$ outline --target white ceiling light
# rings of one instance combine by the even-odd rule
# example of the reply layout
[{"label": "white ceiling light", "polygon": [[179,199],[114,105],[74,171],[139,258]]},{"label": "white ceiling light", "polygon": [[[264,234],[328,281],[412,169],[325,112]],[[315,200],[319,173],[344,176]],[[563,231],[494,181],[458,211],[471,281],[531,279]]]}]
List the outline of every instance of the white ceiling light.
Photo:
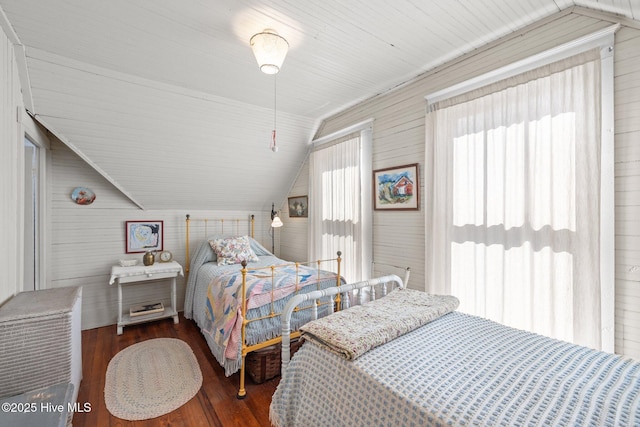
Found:
[{"label": "white ceiling light", "polygon": [[276,141],[277,94],[276,75],[280,69],[288,51],[289,46],[288,42],[273,29],[265,29],[263,32],[253,35],[250,40],[250,45],[261,71],[267,74],[274,75],[274,124],[271,137],[270,148],[273,152],[277,152],[278,148]]},{"label": "white ceiling light", "polygon": [[278,73],[287,54],[289,46],[288,42],[273,29],[265,29],[263,32],[253,35],[250,40],[250,44],[261,71],[267,74],[274,74]]}]

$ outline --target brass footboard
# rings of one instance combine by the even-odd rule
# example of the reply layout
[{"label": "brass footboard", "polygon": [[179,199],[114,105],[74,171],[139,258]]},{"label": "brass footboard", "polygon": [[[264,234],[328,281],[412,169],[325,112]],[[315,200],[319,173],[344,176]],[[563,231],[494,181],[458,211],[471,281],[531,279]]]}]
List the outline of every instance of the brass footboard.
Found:
[{"label": "brass footboard", "polygon": [[[243,319],[241,333],[242,346],[241,350],[242,362],[240,369],[240,384],[237,396],[240,400],[246,396],[245,382],[246,366],[246,356],[250,353],[281,342],[280,336],[249,346],[246,341],[246,327],[253,322],[278,317],[282,314],[276,310],[275,303],[277,299],[274,294],[275,288],[274,283],[278,269],[295,266],[296,274],[296,287],[293,296],[301,294],[302,287],[298,287],[300,283],[298,272],[301,265],[315,266],[318,273],[318,290],[320,285],[321,266],[336,262],[336,287],[341,286],[341,252],[337,252],[337,257],[332,259],[314,261],[301,263],[295,262],[260,268],[252,268],[251,271],[262,270],[271,275],[272,287],[271,285],[270,312],[267,316],[247,319],[248,308],[246,295],[247,289],[247,274],[248,270],[246,261],[242,261],[242,301],[240,301]],[[186,253],[186,261],[185,271],[189,273],[191,260],[190,255],[190,238],[192,223],[198,224],[199,228],[197,234],[209,237],[210,232],[223,235],[234,234],[242,235],[248,232],[250,236],[254,238],[255,226],[255,218],[252,214],[248,219],[242,218],[225,219],[221,218],[193,218],[186,214],[186,239],[185,243]],[[338,309],[341,305],[340,294],[330,302],[325,303],[333,305],[328,310],[333,311],[335,305]],[[306,307],[299,307],[297,311],[315,308],[310,305]],[[331,271],[325,267],[324,271]],[[293,337],[298,336],[295,331]],[[246,224],[248,220],[248,228]]]}]

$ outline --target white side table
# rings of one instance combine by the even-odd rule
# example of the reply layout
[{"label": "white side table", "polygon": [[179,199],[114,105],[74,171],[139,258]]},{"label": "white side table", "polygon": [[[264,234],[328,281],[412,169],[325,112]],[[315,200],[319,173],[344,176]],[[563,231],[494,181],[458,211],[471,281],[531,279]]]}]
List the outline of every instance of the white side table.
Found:
[{"label": "white side table", "polygon": [[[118,313],[117,334],[122,335],[124,326],[172,317],[175,325],[179,323],[179,319],[176,302],[176,279],[178,275],[184,276],[183,270],[181,265],[175,261],[164,263],[157,262],[150,266],[136,266],[130,267],[112,266],[109,284],[118,283]],[[171,290],[171,307],[166,307],[162,313],[157,313],[139,316],[131,317],[129,313],[123,313],[122,302],[122,285],[127,284],[133,284],[170,278]]]}]

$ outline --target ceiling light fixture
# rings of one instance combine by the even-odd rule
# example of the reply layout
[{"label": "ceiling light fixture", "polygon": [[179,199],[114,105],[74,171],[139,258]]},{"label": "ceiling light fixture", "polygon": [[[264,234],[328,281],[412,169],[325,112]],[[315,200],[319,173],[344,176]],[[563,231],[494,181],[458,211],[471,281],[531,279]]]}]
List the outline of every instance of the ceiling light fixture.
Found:
[{"label": "ceiling light fixture", "polygon": [[273,29],[266,29],[252,36],[250,40],[250,44],[261,71],[267,74],[274,74],[278,73],[287,54],[289,46],[288,42]]},{"label": "ceiling light fixture", "polygon": [[274,124],[271,136],[270,149],[274,152],[279,151],[276,142],[277,94],[276,76],[280,69],[288,51],[289,46],[288,42],[273,29],[265,29],[263,32],[253,35],[250,40],[250,45],[257,61],[260,69],[263,73],[274,75]]}]

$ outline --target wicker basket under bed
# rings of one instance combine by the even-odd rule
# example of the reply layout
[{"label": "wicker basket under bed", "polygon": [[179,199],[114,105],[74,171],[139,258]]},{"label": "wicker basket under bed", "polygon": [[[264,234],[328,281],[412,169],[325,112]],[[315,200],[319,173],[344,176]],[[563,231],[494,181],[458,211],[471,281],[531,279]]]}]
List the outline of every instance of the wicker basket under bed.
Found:
[{"label": "wicker basket under bed", "polygon": [[[247,372],[251,378],[255,383],[260,384],[279,375],[281,368],[281,344],[277,344],[248,354],[245,359]],[[290,346],[290,351],[291,357],[299,349],[302,344],[302,340],[296,339],[291,341]]]}]

